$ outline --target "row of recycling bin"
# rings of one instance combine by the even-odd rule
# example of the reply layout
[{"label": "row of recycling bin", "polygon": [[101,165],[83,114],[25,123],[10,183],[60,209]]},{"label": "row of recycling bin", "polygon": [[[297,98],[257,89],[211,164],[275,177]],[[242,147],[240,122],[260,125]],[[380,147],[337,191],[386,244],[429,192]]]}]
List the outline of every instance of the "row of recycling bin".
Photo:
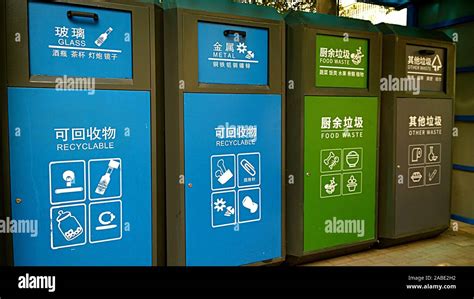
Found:
[{"label": "row of recycling bin", "polygon": [[293,12],[284,16],[267,7],[223,1],[166,1],[162,6],[131,1],[66,1],[8,0],[0,7],[7,26],[0,31],[5,41],[4,73],[7,83],[2,89],[3,144],[4,218],[18,231],[5,237],[2,255],[12,265],[231,265],[258,265],[288,261],[292,263],[368,248],[377,243],[385,245],[439,234],[450,225],[451,138],[455,56],[453,43],[443,34],[415,29],[319,14]]}]

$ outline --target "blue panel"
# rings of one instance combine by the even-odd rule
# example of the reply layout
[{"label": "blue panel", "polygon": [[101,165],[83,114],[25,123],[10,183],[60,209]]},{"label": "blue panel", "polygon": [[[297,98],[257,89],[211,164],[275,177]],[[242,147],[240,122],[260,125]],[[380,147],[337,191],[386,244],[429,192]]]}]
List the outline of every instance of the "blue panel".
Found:
[{"label": "blue panel", "polygon": [[[29,33],[30,55],[30,75],[37,75],[60,76],[66,75],[80,77],[111,78],[132,78],[132,50],[131,13],[128,12],[54,3],[37,2],[30,0],[29,5]],[[77,11],[97,14],[98,20],[80,16],[67,17],[68,11]]]},{"label": "blue panel", "polygon": [[198,94],[187,93],[184,97],[185,169],[186,183],[192,183],[192,188],[186,187],[185,201],[186,233],[186,265],[222,265],[231,266],[248,264],[269,259],[281,257],[281,216],[281,178],[281,97],[277,95]]},{"label": "blue panel", "polygon": [[474,72],[474,66],[469,66],[467,67],[457,67],[456,70],[457,73],[470,73]]},{"label": "blue panel", "polygon": [[474,219],[458,215],[454,214],[452,214],[451,217],[454,220],[460,221],[466,223],[473,225],[474,225]]},{"label": "blue panel", "polygon": [[460,122],[474,122],[474,115],[455,115],[455,121]]},{"label": "blue panel", "polygon": [[[268,30],[259,28],[236,26],[203,22],[198,22],[198,79],[199,83],[218,84],[268,85]],[[241,34],[234,32],[245,32],[245,37]],[[227,36],[223,33],[227,31],[231,32]]]},{"label": "blue panel", "polygon": [[468,172],[474,172],[474,166],[470,166],[455,164],[453,164],[453,169],[456,170]]},{"label": "blue panel", "polygon": [[[150,114],[150,93],[143,91],[109,91],[99,90],[92,94],[86,91],[60,91],[44,88],[9,88],[9,129],[10,149],[12,217],[17,220],[37,220],[39,229],[36,237],[26,233],[13,234],[14,261],[16,265],[152,265],[151,187]],[[16,198],[22,198],[22,204],[15,203]]]}]

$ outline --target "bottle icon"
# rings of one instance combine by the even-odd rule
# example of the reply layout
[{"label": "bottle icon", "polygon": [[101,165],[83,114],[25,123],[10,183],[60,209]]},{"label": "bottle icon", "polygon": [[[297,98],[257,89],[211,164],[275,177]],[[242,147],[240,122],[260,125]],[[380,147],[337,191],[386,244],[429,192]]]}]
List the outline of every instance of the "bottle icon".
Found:
[{"label": "bottle icon", "polygon": [[110,27],[96,39],[95,44],[99,47],[103,46],[102,45],[107,39],[109,35],[113,30],[114,29]]},{"label": "bottle icon", "polygon": [[83,229],[81,225],[75,216],[72,215],[71,212],[60,210],[56,219],[58,223],[58,227],[64,238],[68,241],[72,241],[83,233]]},{"label": "bottle icon", "polygon": [[102,195],[104,195],[104,194],[108,187],[109,183],[111,179],[111,175],[113,171],[114,170],[119,168],[120,164],[120,162],[114,160],[110,160],[106,172],[101,178],[96,188],[95,193]]}]

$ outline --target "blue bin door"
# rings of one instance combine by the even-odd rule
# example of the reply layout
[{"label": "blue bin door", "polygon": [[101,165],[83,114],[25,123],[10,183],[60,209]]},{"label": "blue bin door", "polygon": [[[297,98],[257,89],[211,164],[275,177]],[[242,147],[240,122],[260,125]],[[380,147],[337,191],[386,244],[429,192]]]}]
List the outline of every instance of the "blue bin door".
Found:
[{"label": "blue bin door", "polygon": [[198,94],[188,93],[184,97],[185,172],[186,184],[192,183],[192,187],[186,185],[185,200],[186,246],[186,265],[232,266],[249,264],[265,260],[281,257],[282,196],[281,191],[281,95]]},{"label": "blue bin door", "polygon": [[8,88],[8,101],[12,219],[37,229],[14,233],[13,238],[14,264],[18,266],[55,265],[90,266],[143,266],[152,264],[151,188],[150,115],[150,93],[143,91],[112,91],[98,90],[92,94],[86,91],[58,91],[46,88]]}]

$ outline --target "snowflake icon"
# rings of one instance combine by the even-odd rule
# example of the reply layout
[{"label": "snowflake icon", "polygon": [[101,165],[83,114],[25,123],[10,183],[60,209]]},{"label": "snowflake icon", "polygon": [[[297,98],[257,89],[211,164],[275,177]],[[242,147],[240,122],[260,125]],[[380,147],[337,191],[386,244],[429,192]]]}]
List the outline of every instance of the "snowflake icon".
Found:
[{"label": "snowflake icon", "polygon": [[226,201],[223,200],[225,199],[220,198],[215,201],[217,202],[214,202],[214,209],[218,212],[223,212],[226,207]]},{"label": "snowflake icon", "polygon": [[243,52],[244,54],[247,50],[247,45],[246,47],[245,43],[239,43],[237,46],[237,51],[242,54]]}]

